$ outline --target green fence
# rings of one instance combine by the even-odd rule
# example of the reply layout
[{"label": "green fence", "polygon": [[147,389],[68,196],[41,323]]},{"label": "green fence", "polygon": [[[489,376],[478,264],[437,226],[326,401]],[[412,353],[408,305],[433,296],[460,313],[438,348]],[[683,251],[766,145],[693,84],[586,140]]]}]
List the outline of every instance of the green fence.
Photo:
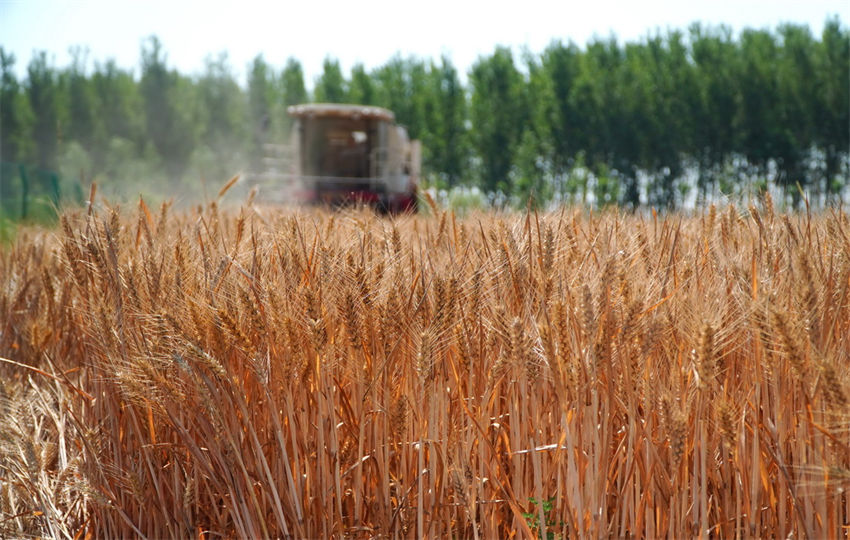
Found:
[{"label": "green fence", "polygon": [[39,222],[54,219],[58,208],[67,204],[80,204],[84,198],[79,181],[62,178],[59,173],[17,163],[9,162],[0,162],[0,219],[16,222],[23,221]]}]

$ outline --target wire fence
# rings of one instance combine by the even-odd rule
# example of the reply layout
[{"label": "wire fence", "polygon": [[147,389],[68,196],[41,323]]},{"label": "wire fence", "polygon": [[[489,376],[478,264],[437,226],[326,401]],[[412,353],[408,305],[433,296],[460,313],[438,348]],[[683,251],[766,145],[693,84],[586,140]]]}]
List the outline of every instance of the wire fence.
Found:
[{"label": "wire fence", "polygon": [[57,172],[13,162],[0,162],[0,219],[17,222],[22,221],[42,222],[54,219],[61,207],[70,204],[81,204],[83,200],[83,191],[79,181],[75,179],[64,178]]}]

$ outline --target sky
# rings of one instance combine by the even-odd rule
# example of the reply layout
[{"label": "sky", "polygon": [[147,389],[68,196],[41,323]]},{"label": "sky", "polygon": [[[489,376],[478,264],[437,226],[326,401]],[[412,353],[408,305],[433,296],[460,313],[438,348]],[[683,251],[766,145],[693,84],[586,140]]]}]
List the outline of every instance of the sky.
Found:
[{"label": "sky", "polygon": [[552,40],[572,41],[582,46],[595,37],[616,36],[621,42],[636,41],[655,32],[687,28],[691,23],[726,24],[736,32],[744,28],[775,28],[783,22],[806,24],[818,36],[827,17],[837,15],[843,24],[850,22],[850,0],[658,0],[626,1],[592,0],[583,2],[527,0],[507,2],[490,1],[436,0],[409,3],[403,0],[358,1],[314,0],[295,2],[282,1],[96,0],[0,0],[0,46],[15,55],[17,75],[22,78],[34,51],[45,51],[58,68],[70,65],[70,47],[88,48],[89,67],[113,58],[119,66],[138,73],[141,46],[150,35],[159,36],[169,65],[190,76],[202,73],[206,60],[224,51],[238,81],[244,84],[248,63],[259,54],[276,69],[281,69],[290,56],[301,61],[308,87],[312,87],[326,57],[338,59],[345,74],[358,62],[368,69],[381,66],[396,54],[437,60],[447,55],[463,76],[480,56],[491,54],[497,45],[510,46],[519,55],[524,49],[539,54]]}]

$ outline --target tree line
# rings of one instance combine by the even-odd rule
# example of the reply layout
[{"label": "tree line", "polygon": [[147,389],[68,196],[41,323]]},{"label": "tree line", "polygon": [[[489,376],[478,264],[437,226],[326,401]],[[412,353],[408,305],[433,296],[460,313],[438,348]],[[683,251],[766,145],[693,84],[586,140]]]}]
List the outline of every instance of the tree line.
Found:
[{"label": "tree line", "polygon": [[142,45],[139,71],[120,68],[113,60],[91,62],[85,49],[73,48],[71,65],[57,69],[44,51],[33,56],[21,81],[15,75],[15,57],[1,48],[2,88],[0,95],[0,159],[97,179],[119,191],[137,182],[160,183],[163,189],[179,190],[196,185],[199,177],[219,182],[239,170],[260,170],[265,142],[285,143],[291,126],[285,110],[288,105],[306,102],[348,102],[388,107],[423,145],[423,167],[428,183],[441,187],[476,186],[496,200],[560,201],[674,208],[686,203],[771,189],[794,205],[804,193],[820,203],[838,200],[850,182],[850,30],[836,18],[827,19],[819,36],[803,25],[785,24],[773,29],[746,29],[735,35],[729,27],[695,24],[687,29],[653,33],[636,42],[621,43],[615,38],[595,38],[582,47],[572,42],[554,41],[538,55],[499,47],[476,61],[463,79],[449,57],[430,59],[396,56],[373,70],[358,63],[346,75],[337,60],[328,57],[311,88],[307,87],[301,64],[294,57],[278,68],[258,56],[248,65],[246,85],[240,86],[225,52],[208,58],[202,73],[190,76],[170,68],[161,42],[154,36]]}]

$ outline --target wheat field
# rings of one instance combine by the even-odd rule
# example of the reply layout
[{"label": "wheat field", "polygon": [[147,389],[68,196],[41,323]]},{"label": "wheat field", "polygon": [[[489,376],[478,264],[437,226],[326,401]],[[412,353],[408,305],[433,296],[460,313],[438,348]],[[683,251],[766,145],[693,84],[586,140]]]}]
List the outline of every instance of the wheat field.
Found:
[{"label": "wheat field", "polygon": [[552,213],[483,213],[460,218],[431,204],[430,215],[379,217],[366,210],[268,209],[251,201],[225,210],[214,202],[189,210],[112,207],[99,201],[86,211],[67,211],[56,230],[24,230],[0,256],[0,536],[197,538],[368,538],[789,537],[845,538],[850,520],[850,442],[848,388],[850,357],[850,226],[846,212],[835,210],[814,215],[778,213],[768,199],[747,208],[711,208],[697,215],[641,216],[567,209]]}]

